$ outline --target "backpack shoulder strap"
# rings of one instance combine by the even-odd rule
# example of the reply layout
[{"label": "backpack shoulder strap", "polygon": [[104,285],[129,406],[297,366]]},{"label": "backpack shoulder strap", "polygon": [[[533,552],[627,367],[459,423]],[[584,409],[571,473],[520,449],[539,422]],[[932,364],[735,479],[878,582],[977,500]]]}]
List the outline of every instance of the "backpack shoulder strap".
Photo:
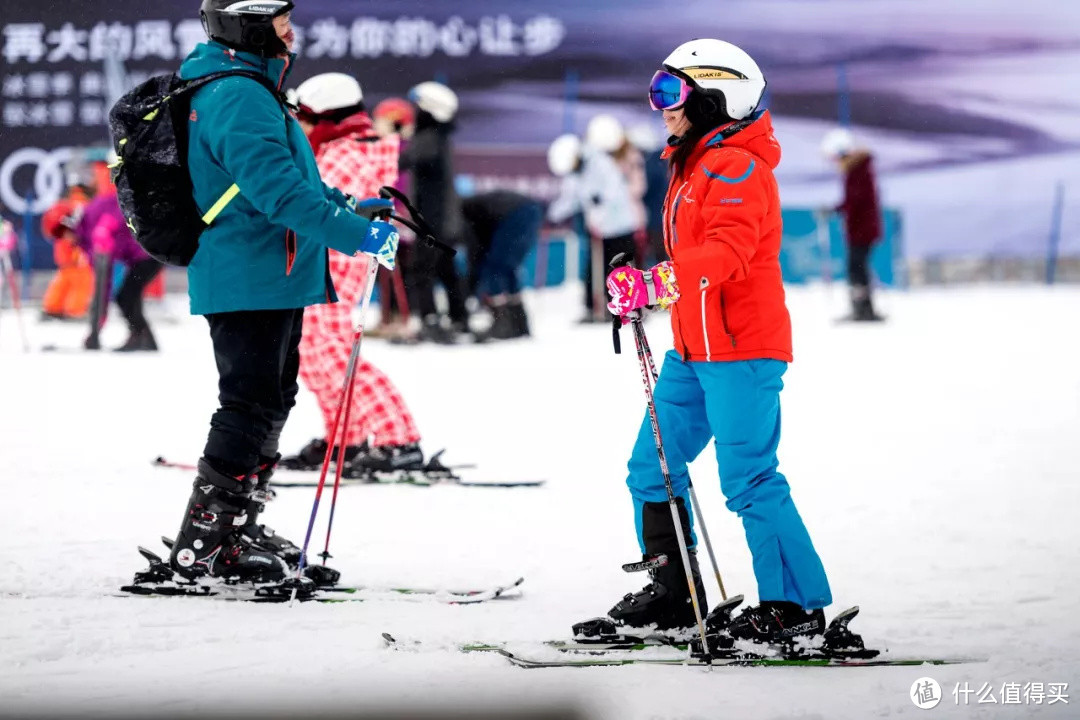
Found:
[{"label": "backpack shoulder strap", "polygon": [[246,77],[258,82],[271,93],[280,104],[284,105],[284,96],[270,80],[262,74],[254,71],[238,70],[230,70],[210,74],[188,81],[179,92],[184,93],[192,93],[217,80],[229,77]]}]

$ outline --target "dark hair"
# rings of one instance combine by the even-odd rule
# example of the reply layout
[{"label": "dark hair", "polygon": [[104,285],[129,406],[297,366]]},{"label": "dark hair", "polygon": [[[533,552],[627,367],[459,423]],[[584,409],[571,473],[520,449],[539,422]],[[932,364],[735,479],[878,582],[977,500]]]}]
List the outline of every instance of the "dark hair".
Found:
[{"label": "dark hair", "polygon": [[356,105],[327,111],[320,114],[314,114],[309,112],[301,105],[297,112],[297,117],[313,124],[317,124],[322,121],[327,121],[337,124],[352,116],[366,111],[366,105],[362,101]]},{"label": "dark hair", "polygon": [[698,144],[713,128],[708,128],[692,124],[690,128],[682,137],[669,140],[669,144],[673,145],[675,149],[669,160],[669,164],[673,176],[682,176],[690,156]]}]

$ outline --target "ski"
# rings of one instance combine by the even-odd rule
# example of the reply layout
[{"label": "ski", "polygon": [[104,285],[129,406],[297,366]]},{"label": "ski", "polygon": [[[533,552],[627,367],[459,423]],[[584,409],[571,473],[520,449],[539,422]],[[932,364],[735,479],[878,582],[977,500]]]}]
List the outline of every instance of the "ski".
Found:
[{"label": "ski", "polygon": [[[284,602],[291,599],[295,579],[274,585],[231,584],[223,581],[207,584],[178,580],[163,559],[148,549],[139,546],[139,553],[149,562],[149,569],[136,573],[133,584],[121,586],[119,597],[188,597],[211,598],[227,601],[267,603]],[[518,578],[512,582],[487,588],[458,590],[425,587],[349,585],[317,586],[308,580],[301,581],[298,587],[297,600],[304,602],[338,603],[410,599],[418,600],[429,599],[446,604],[457,605],[476,604],[513,596],[524,582],[524,578]]]},{"label": "ski", "polygon": [[[461,653],[497,653],[516,666],[526,668],[608,667],[631,665],[657,665],[761,667],[856,667],[942,665],[983,662],[986,659],[959,657],[896,657],[850,658],[811,654],[799,657],[765,656],[748,653],[733,653],[730,657],[712,658],[711,663],[687,654],[688,645],[662,635],[641,637],[631,636],[604,641],[561,640],[484,643],[480,642],[460,643],[452,646]],[[389,633],[381,633],[387,647],[399,650],[420,650],[427,645],[421,641],[397,639]]]},{"label": "ski", "polygon": [[945,665],[978,662],[984,662],[984,659],[958,657],[948,658],[919,657],[905,658],[878,657],[874,658],[851,658],[820,656],[794,657],[774,657],[750,655],[737,655],[730,657],[713,658],[709,661],[696,657],[685,655],[667,657],[645,656],[638,652],[616,657],[607,656],[597,657],[556,657],[552,658],[530,657],[518,652],[501,648],[495,651],[517,667],[534,668],[606,667],[633,665],[663,665],[711,667],[863,667],[937,665]]},{"label": "ski", "polygon": [[[563,652],[579,652],[600,654],[618,650],[627,651],[642,650],[655,647],[686,650],[687,645],[662,635],[641,637],[628,636],[601,640],[574,639],[568,640],[552,640],[542,641],[536,646]],[[500,652],[520,643],[506,642],[492,643],[472,642],[456,644],[452,646],[460,652],[466,653],[483,652]],[[384,631],[382,635],[386,647],[397,650],[418,651],[435,645],[417,640],[402,640]]]},{"label": "ski", "polygon": [[[383,485],[402,485],[418,487],[432,487],[437,486],[483,488],[537,488],[546,485],[546,480],[471,481],[458,478],[433,478],[420,474],[385,475],[380,474],[369,478],[342,478],[341,483],[343,487],[352,486]],[[317,480],[282,478],[276,475],[269,485],[274,488],[312,488],[318,485]]]},{"label": "ski", "polygon": [[[341,486],[392,485],[404,485],[416,487],[448,486],[453,487],[496,488],[535,488],[544,486],[547,480],[499,480],[493,481],[467,480],[457,475],[456,471],[476,467],[472,465],[440,466],[419,472],[377,473],[363,477],[342,477]],[[270,486],[274,488],[296,488],[317,487],[318,481],[311,472],[281,469],[276,472]],[[197,465],[172,461],[160,456],[153,461],[154,467],[183,470],[190,472],[197,472]]]},{"label": "ski", "polygon": [[[811,645],[788,643],[769,645],[742,644],[738,648],[730,638],[722,634],[709,635],[709,658],[701,654],[701,641],[656,633],[636,634],[621,633],[616,630],[580,634],[569,640],[561,640],[481,643],[475,642],[455,645],[460,652],[495,652],[516,666],[527,668],[558,667],[600,667],[638,664],[704,666],[866,667],[883,666],[942,665],[985,661],[980,659],[961,657],[882,657],[879,650],[865,647],[862,638],[850,630],[849,624],[860,612],[856,606],[837,613],[820,637],[814,638]],[[742,601],[742,596],[734,596],[713,610],[709,617],[718,620],[727,615]],[[398,649],[419,649],[423,646],[417,641],[400,641],[388,633],[382,633],[386,647]],[[604,627],[598,617],[595,622],[580,624],[599,629]]]}]

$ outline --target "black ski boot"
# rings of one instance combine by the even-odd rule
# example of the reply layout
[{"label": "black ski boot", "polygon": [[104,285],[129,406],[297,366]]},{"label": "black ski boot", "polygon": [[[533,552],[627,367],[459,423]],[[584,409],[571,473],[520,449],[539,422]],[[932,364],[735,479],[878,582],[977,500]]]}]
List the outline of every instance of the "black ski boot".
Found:
[{"label": "black ski boot", "polygon": [[748,608],[732,619],[725,629],[726,634],[737,640],[748,640],[756,643],[769,644],[789,644],[797,640],[810,640],[823,635],[826,627],[825,616],[822,609],[806,610],[795,603],[786,601],[763,601],[759,606]]},{"label": "black ski boot", "polygon": [[356,455],[344,470],[343,476],[353,479],[368,479],[380,474],[415,473],[423,473],[426,468],[423,453],[418,443],[399,445],[378,446],[368,449],[365,442],[364,451]]},{"label": "black ski boot", "polygon": [[115,352],[144,352],[142,351],[154,352],[158,351],[156,340],[150,328],[146,327],[132,332],[126,342],[119,347],[115,348]]},{"label": "black ski boot", "polygon": [[[262,458],[256,474],[256,486],[247,507],[247,522],[241,530],[244,539],[256,549],[275,555],[286,563],[294,572],[299,565],[303,556],[301,548],[266,525],[257,523],[259,515],[265,511],[266,504],[275,498],[275,492],[269,487],[276,463],[281,459],[279,454],[276,458]],[[335,585],[340,578],[340,572],[325,566],[307,564],[305,559],[304,575],[319,586]]]},{"label": "black ski boot", "polygon": [[[297,455],[282,458],[277,464],[283,469],[303,471],[320,471],[326,455],[327,443],[324,439],[315,438],[299,451]],[[347,464],[359,454],[366,451],[366,444],[358,446],[345,446],[345,459]],[[331,460],[336,462],[337,456],[336,446]]]},{"label": "black ski boot", "polygon": [[[590,638],[624,634],[627,629],[640,636],[642,629],[653,629],[679,637],[688,636],[695,631],[696,619],[668,502],[644,504],[642,522],[646,553],[643,562],[624,566],[625,570],[632,572],[647,569],[652,581],[638,592],[625,595],[608,613],[607,617],[596,618],[575,624],[573,630],[575,637]],[[691,571],[697,591],[699,608],[707,608],[706,599],[695,550],[689,552]],[[677,503],[685,537],[690,537],[689,520],[682,499],[678,497]]]},{"label": "black ski boot", "polygon": [[285,579],[289,569],[283,560],[271,553],[256,548],[243,536],[242,529],[248,522],[247,513],[257,480],[255,476],[233,478],[216,471],[203,459],[199,459],[198,473],[183,521],[170,555],[170,567],[189,581],[205,576],[260,583],[279,582]]},{"label": "black ski boot", "polygon": [[520,297],[515,296],[492,306],[493,321],[491,326],[487,331],[476,334],[476,342],[481,343],[496,340],[506,340],[529,336],[530,332],[526,313]]},{"label": "black ski boot", "polygon": [[527,337],[531,335],[527,313],[520,296],[515,296],[510,299],[507,306],[511,316],[515,333],[515,337]]}]

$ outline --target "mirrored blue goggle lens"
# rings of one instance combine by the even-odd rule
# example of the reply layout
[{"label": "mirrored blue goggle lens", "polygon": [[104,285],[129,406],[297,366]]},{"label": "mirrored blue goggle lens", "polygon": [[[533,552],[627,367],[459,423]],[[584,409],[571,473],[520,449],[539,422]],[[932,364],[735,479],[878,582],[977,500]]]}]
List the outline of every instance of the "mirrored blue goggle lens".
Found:
[{"label": "mirrored blue goggle lens", "polygon": [[651,107],[655,110],[664,110],[678,107],[685,102],[690,92],[690,87],[683,79],[664,71],[659,71],[653,76],[650,86],[649,96]]}]

